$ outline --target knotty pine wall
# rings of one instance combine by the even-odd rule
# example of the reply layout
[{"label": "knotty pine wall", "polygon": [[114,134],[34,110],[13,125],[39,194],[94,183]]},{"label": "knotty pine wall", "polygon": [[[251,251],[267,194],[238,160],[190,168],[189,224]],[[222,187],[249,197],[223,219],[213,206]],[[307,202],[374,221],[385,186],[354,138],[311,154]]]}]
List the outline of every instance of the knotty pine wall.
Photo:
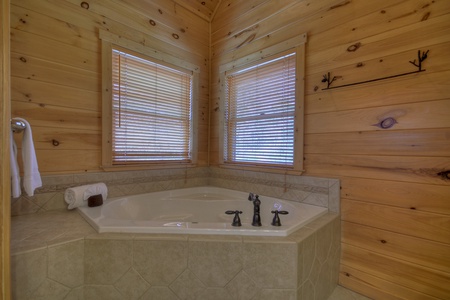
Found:
[{"label": "knotty pine wall", "polygon": [[[41,174],[90,172],[101,170],[101,44],[98,31],[102,29],[200,66],[199,118],[198,165],[207,165],[208,145],[209,22],[169,0],[138,1],[133,0],[113,1],[89,0],[84,2],[77,0],[11,0],[11,70],[12,116],[19,116],[25,118],[32,124],[33,134]],[[17,142],[20,146],[20,136],[16,135]]]},{"label": "knotty pine wall", "polygon": [[[219,165],[219,117],[220,85],[218,73],[220,66],[303,33],[307,33],[305,120],[305,175],[340,178],[342,187],[341,206],[343,230],[340,284],[374,299],[450,299],[450,174],[450,137],[450,1],[444,0],[324,0],[304,1],[282,0],[249,0],[243,1],[223,0],[217,10],[211,25],[212,80],[211,85],[211,165]],[[428,59],[423,62],[426,72],[380,81],[336,89],[324,90],[323,75],[330,72],[332,76],[340,76],[331,86],[346,84],[399,74],[417,70],[409,61],[417,60],[418,50],[429,50]],[[388,130],[375,125],[388,118],[396,119],[396,123]]]},{"label": "knotty pine wall", "polygon": [[[308,36],[306,62],[305,175],[340,178],[342,185],[343,247],[340,284],[376,299],[447,299],[450,293],[450,181],[443,172],[450,169],[450,22],[450,2],[446,0],[338,0],[295,1],[291,0],[222,0],[211,23],[211,36],[209,36],[209,22],[169,0],[137,1],[132,0],[112,1],[88,0],[89,9],[82,8],[79,0],[11,0],[11,51],[12,116],[26,117],[32,124],[40,169],[43,174],[99,171],[101,160],[101,78],[99,29],[107,30],[194,63],[201,66],[201,81],[199,143],[199,165],[208,164],[208,84],[211,88],[210,107],[210,165],[218,165],[218,109],[219,93],[218,70],[220,65],[306,32]],[[340,77],[333,85],[344,84],[411,71],[415,69],[408,61],[416,59],[418,50],[431,50],[424,64],[426,72],[372,83],[324,91],[322,76],[328,72]],[[389,117],[395,118],[397,122],[391,129],[381,129],[374,125]],[[211,50],[211,74],[207,64]]]}]

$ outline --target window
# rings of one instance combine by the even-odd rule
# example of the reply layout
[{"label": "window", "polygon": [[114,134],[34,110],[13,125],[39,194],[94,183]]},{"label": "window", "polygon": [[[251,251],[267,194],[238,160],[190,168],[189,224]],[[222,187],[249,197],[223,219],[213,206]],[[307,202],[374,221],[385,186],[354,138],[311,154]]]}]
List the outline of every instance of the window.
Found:
[{"label": "window", "polygon": [[171,68],[117,49],[112,49],[113,66],[112,71],[113,93],[112,105],[113,121],[112,156],[113,164],[125,164],[160,161],[191,161],[191,134],[192,126],[191,107],[192,73]]},{"label": "window", "polygon": [[223,164],[230,166],[241,166],[300,171],[302,170],[303,152],[303,67],[304,47],[296,47],[254,62],[225,71],[223,75],[224,83],[223,148]]},{"label": "window", "polygon": [[195,163],[194,120],[194,88],[196,76],[194,71],[155,58],[114,44],[106,42],[102,44],[108,49],[103,50],[103,70],[110,70],[108,79],[104,81],[104,140],[103,163],[105,167],[153,165],[157,164],[164,165],[175,163],[178,167],[179,163],[190,164]]}]

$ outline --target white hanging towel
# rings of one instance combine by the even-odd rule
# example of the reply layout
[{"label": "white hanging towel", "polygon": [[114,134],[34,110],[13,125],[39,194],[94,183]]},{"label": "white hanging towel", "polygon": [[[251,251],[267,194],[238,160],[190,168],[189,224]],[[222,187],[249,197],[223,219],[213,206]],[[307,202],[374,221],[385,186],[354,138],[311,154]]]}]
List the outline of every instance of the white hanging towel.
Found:
[{"label": "white hanging towel", "polygon": [[94,195],[102,194],[103,200],[107,200],[107,195],[108,193],[106,184],[102,183],[98,183],[96,184],[86,185],[74,187],[66,189],[64,196],[65,201],[68,205],[68,210],[73,209],[77,207],[84,206],[88,206],[88,198]]},{"label": "white hanging towel", "polygon": [[33,196],[35,189],[42,186],[41,176],[38,169],[38,165],[32,136],[32,132],[30,124],[25,119],[21,118],[15,118],[15,119],[23,122],[26,126],[23,132],[22,143],[22,157],[24,172],[23,181],[23,185],[26,192],[29,196]]},{"label": "white hanging towel", "polygon": [[20,175],[19,168],[17,160],[17,147],[14,140],[12,131],[11,129],[10,138],[10,162],[11,184],[11,194],[13,198],[17,198],[20,197],[21,193],[20,180]]}]

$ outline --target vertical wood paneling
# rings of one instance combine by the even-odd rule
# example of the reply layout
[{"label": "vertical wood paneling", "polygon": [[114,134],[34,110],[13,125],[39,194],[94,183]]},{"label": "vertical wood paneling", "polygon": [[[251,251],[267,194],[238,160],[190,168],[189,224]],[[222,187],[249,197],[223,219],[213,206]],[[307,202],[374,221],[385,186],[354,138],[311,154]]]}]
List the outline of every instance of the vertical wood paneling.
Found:
[{"label": "vertical wood paneling", "polygon": [[[343,233],[340,284],[375,299],[450,299],[450,262],[447,257],[450,250],[450,181],[446,172],[450,167],[450,86],[447,79],[450,72],[449,30],[450,2],[441,0],[353,1],[322,0],[312,3],[304,1],[283,2],[278,8],[262,0],[251,7],[250,1],[222,1],[212,22],[212,47],[210,151],[211,164],[219,164],[219,123],[220,85],[217,69],[222,65],[304,32],[308,33],[306,66],[305,167],[307,175],[341,178],[342,219]],[[334,86],[399,74],[417,70],[409,61],[417,60],[417,50],[429,50],[428,58],[423,64],[426,72],[338,89],[324,90],[323,75],[329,72],[338,77]],[[391,129],[381,129],[379,123],[389,117],[396,119]],[[243,18],[235,13],[241,9]]]},{"label": "vertical wood paneling", "polygon": [[10,0],[0,0],[0,22],[1,26],[0,33],[0,109],[0,124],[2,124],[0,132],[0,140],[1,144],[0,153],[0,228],[1,235],[0,240],[0,280],[1,284],[0,291],[0,299],[9,300],[11,296],[10,287],[11,282],[10,269],[10,238],[11,224],[10,220],[11,210],[10,200],[11,194],[11,180],[9,159],[10,159],[9,153],[10,128],[9,124],[10,120],[10,65],[10,30],[9,26],[10,14]]},{"label": "vertical wood paneling", "polygon": [[209,26],[208,21],[173,1],[154,1],[146,2],[130,0],[105,2],[98,0],[87,1],[89,8],[83,8],[78,0],[45,0],[41,1],[27,0],[13,0],[11,8],[11,57],[12,115],[26,118],[33,127],[39,168],[42,174],[100,171],[101,161],[101,45],[98,31],[103,30],[198,66],[201,70],[198,104],[199,125],[198,165],[208,164],[208,118],[203,117],[208,114],[209,42]]}]

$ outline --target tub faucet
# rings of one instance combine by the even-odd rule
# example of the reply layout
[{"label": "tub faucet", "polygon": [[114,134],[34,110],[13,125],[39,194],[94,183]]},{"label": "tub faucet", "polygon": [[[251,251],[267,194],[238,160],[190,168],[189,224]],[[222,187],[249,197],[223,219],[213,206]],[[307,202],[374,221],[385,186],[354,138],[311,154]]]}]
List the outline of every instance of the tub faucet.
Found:
[{"label": "tub faucet", "polygon": [[253,202],[254,208],[254,213],[253,217],[252,226],[262,226],[261,222],[260,211],[260,207],[261,201],[259,200],[259,196],[252,193],[249,193],[249,195],[248,200]]}]

